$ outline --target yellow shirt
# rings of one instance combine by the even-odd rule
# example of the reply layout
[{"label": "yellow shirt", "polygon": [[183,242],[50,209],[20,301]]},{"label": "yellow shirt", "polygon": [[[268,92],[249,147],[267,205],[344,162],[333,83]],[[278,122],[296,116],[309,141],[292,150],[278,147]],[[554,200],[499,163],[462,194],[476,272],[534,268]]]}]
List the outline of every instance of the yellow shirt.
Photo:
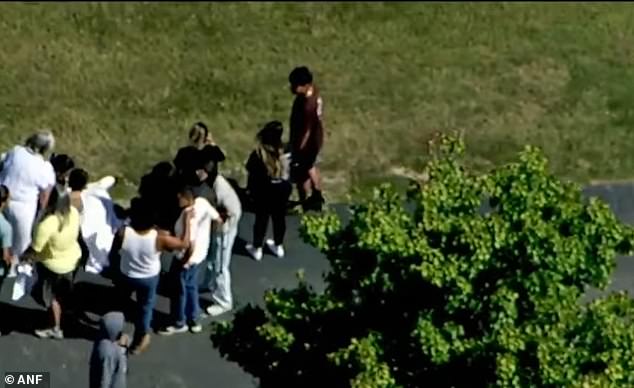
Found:
[{"label": "yellow shirt", "polygon": [[76,267],[81,257],[81,248],[78,242],[78,238],[80,225],[80,216],[78,210],[71,206],[69,215],[66,223],[62,225],[60,230],[60,217],[53,215],[48,216],[41,221],[37,226],[32,244],[34,251],[38,253],[43,265],[52,272],[59,274],[64,274],[73,271]]}]

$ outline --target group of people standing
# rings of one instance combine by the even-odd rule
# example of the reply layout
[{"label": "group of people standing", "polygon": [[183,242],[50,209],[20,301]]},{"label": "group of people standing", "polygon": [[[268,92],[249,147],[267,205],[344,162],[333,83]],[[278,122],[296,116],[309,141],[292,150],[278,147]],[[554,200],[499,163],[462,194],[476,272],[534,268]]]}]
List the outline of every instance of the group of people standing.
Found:
[{"label": "group of people standing", "polygon": [[[214,141],[206,125],[200,121],[189,130],[189,145],[179,149],[173,161],[159,162],[140,182],[138,195],[126,210],[113,203],[108,192],[116,180],[110,176],[91,183],[87,172],[77,166],[69,155],[50,155],[56,141],[51,131],[40,131],[2,155],[0,171],[0,243],[2,250],[0,277],[12,277],[34,264],[37,275],[37,298],[51,313],[51,325],[34,333],[43,338],[64,338],[61,326],[62,308],[72,308],[72,288],[78,268],[112,278],[122,312],[134,312],[135,332],[129,348],[132,355],[144,351],[150,343],[150,326],[161,270],[161,257],[168,253],[172,261],[167,275],[172,285],[171,311],[172,324],[159,330],[159,334],[168,335],[190,331],[200,333],[199,270],[204,269],[203,288],[211,291],[213,304],[204,311],[210,316],[220,315],[233,309],[230,269],[231,255],[243,209],[240,196],[233,185],[218,170],[225,157],[224,152]],[[285,218],[294,182],[297,187],[299,200],[304,210],[320,210],[323,204],[317,160],[323,143],[322,100],[308,67],[297,67],[289,75],[291,90],[295,96],[290,119],[290,140],[287,147],[283,141],[283,124],[278,121],[269,122],[256,134],[257,144],[245,163],[248,174],[246,193],[252,204],[255,215],[252,242],[245,248],[255,260],[262,260],[264,245],[275,257],[284,257]],[[273,225],[273,239],[265,239],[269,219]],[[136,293],[136,302],[129,306],[131,293]]]}]

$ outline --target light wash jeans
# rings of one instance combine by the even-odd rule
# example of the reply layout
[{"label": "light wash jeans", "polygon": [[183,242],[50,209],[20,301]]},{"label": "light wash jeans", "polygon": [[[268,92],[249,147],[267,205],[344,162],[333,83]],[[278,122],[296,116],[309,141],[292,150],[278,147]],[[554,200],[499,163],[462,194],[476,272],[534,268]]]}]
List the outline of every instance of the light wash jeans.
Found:
[{"label": "light wash jeans", "polygon": [[206,268],[203,286],[208,287],[212,294],[211,298],[214,303],[226,309],[233,309],[233,300],[231,286],[231,281],[230,266],[233,246],[238,232],[237,225],[224,232],[213,232],[211,242],[206,261]]}]

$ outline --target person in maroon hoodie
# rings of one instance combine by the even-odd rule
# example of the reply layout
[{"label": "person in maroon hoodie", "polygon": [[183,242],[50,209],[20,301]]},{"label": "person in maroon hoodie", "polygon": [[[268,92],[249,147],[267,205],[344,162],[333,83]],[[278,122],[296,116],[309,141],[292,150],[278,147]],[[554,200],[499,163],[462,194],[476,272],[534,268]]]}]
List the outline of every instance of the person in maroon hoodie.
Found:
[{"label": "person in maroon hoodie", "polygon": [[[324,203],[324,199],[321,190],[321,182],[320,173],[316,163],[324,141],[324,130],[322,121],[323,103],[319,90],[313,82],[313,75],[307,67],[303,66],[293,69],[289,76],[291,92],[296,96],[292,107],[290,121],[291,178],[297,186],[300,201],[305,211],[310,210],[320,211]],[[307,197],[310,191],[312,196]]]}]

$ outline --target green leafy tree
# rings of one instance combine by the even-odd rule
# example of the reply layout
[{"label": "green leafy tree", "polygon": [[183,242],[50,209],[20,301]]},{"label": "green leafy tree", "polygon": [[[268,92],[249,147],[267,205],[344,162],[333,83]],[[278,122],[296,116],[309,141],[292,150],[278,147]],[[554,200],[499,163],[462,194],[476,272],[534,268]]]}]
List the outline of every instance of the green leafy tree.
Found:
[{"label": "green leafy tree", "polygon": [[350,222],[345,224],[334,214],[304,217],[302,231],[304,239],[325,253],[332,269],[325,275],[327,290],[317,293],[301,277],[297,289],[267,291],[264,308],[248,306],[238,311],[233,322],[218,324],[211,339],[223,354],[260,379],[261,387],[352,387],[356,388],[471,387],[634,387],[634,305],[626,294],[612,294],[585,305],[579,299],[589,287],[606,288],[618,253],[630,254],[633,232],[619,221],[605,204],[596,199],[584,200],[579,186],[560,180],[548,173],[546,160],[537,149],[528,147],[518,156],[520,160],[483,175],[471,174],[460,164],[465,145],[454,136],[441,136],[431,149],[432,158],[427,167],[428,182],[416,186],[405,198],[386,186],[376,189],[373,199],[352,208]]}]

